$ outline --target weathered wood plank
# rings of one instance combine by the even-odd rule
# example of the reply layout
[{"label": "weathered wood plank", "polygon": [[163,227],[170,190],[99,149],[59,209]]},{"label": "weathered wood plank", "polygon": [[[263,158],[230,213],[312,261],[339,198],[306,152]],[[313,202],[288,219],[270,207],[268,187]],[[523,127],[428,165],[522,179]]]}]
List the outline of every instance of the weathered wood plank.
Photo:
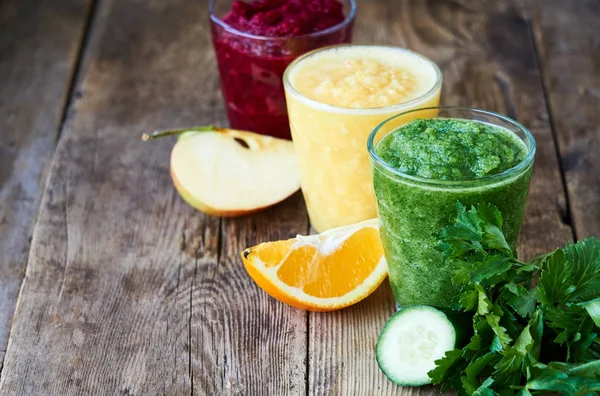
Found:
[{"label": "weathered wood plank", "polygon": [[581,239],[590,236],[600,236],[600,114],[597,110],[600,106],[600,36],[597,31],[600,26],[600,3],[593,0],[570,1],[550,0],[535,0],[529,2],[533,29],[537,39],[541,66],[550,106],[554,129],[556,134],[564,173],[567,186],[573,226],[577,237]]},{"label": "weathered wood plank", "polygon": [[64,132],[55,157],[34,236],[25,281],[19,301],[0,383],[0,394],[58,395],[81,394],[190,394],[192,378],[190,363],[190,323],[194,276],[204,266],[216,263],[219,247],[219,220],[205,216],[189,208],[177,195],[171,185],[168,169],[171,140],[142,144],[140,133],[159,128],[217,122],[223,112],[214,75],[203,72],[215,68],[206,22],[206,2],[188,0],[100,1],[86,57],[86,72],[77,88],[80,95],[72,110],[73,117]]},{"label": "weathered wood plank", "polygon": [[[102,4],[88,57],[89,68],[81,87],[82,96],[74,110],[76,114],[57,155],[34,243],[34,252],[45,252],[32,258],[22,299],[7,364],[7,374],[1,389],[11,391],[25,386],[26,393],[47,392],[57,394],[81,392],[188,393],[192,383],[198,394],[241,391],[246,394],[262,394],[270,390],[278,394],[304,392],[306,314],[275,302],[257,290],[242,268],[238,254],[242,248],[263,240],[284,238],[307,231],[307,220],[301,195],[280,206],[246,219],[228,220],[224,226],[232,236],[223,242],[222,257],[217,266],[219,220],[206,218],[185,207],[173,192],[167,174],[169,142],[153,148],[138,145],[139,132],[157,127],[223,122],[223,113],[217,90],[216,71],[206,25],[196,25],[207,5],[181,1],[168,7],[155,2],[139,8],[132,2]],[[53,315],[51,328],[40,323],[32,333],[22,316],[44,315],[44,311],[69,311],[76,300],[79,315],[104,325],[87,331],[68,317]],[[104,282],[83,298],[52,287],[43,288],[32,272],[44,268],[45,278],[55,276],[56,284],[67,282],[75,289],[101,278]],[[55,369],[32,381],[26,375],[33,368],[54,363],[59,359],[72,362],[72,367]],[[35,339],[35,347],[48,349],[43,359],[19,348]],[[84,252],[99,245],[108,255],[102,259]],[[72,272],[85,274],[77,284],[65,275]],[[179,236],[184,231],[183,255],[178,254]],[[115,32],[107,27],[127,25],[132,27]],[[49,273],[46,267],[53,260],[58,270]],[[50,297],[50,307],[42,304],[42,296]],[[84,233],[91,224],[97,224],[96,231]],[[110,312],[93,308],[109,304]],[[86,217],[68,214],[85,210]],[[104,366],[109,366],[114,375],[106,375]],[[134,308],[124,303],[139,300]],[[198,48],[198,52],[183,53],[190,48]],[[159,55],[167,48],[167,60]],[[254,360],[265,355],[272,359]],[[99,188],[105,193],[92,195]]]},{"label": "weathered wood plank", "polygon": [[[267,241],[292,238],[299,234],[306,234],[308,227],[308,219],[302,194],[297,192],[293,197],[263,212],[246,217],[221,219],[221,243],[218,263],[212,262],[199,266],[195,274],[192,299],[191,332],[191,366],[193,378],[193,393],[199,395],[297,395],[306,393],[306,361],[307,313],[281,303],[271,298],[258,287],[247,274],[239,255],[243,249]],[[206,46],[202,55],[210,59],[211,65],[202,69],[203,77],[209,82],[215,96],[209,100],[218,103],[217,124],[225,125],[227,121],[218,93],[218,74],[211,46]]]},{"label": "weathered wood plank", "polygon": [[54,151],[60,124],[86,23],[91,1],[52,0],[42,2],[27,0],[8,0],[0,3],[0,231],[0,372],[2,365],[12,319],[19,291],[25,271],[33,227],[43,191],[45,170]]},{"label": "weathered wood plank", "polygon": [[[28,270],[0,385],[0,393],[49,394],[150,394],[157,393],[180,394],[303,394],[433,394],[435,389],[400,389],[389,383],[377,368],[372,351],[378,332],[394,309],[388,287],[383,287],[364,302],[341,312],[307,315],[272,300],[255,287],[246,275],[236,254],[244,247],[266,240],[285,238],[307,231],[305,211],[300,195],[264,213],[220,223],[189,209],[173,192],[167,172],[169,141],[141,146],[138,141],[140,133],[154,128],[224,121],[223,110],[217,91],[216,72],[206,24],[197,23],[205,18],[206,4],[189,0],[136,2],[111,0],[101,3],[87,60],[88,69],[79,87],[83,95],[73,108],[75,116],[66,131],[53,166],[33,244]],[[527,256],[555,247],[570,238],[571,230],[559,220],[566,213],[556,158],[530,38],[522,10],[513,4],[468,2],[402,3],[381,0],[361,3],[357,40],[409,46],[432,57],[443,67],[446,80],[443,103],[474,105],[510,114],[531,128],[539,142],[537,163],[520,250]],[[310,344],[305,344],[307,323]],[[303,363],[308,351],[308,369]]]},{"label": "weathered wood plank", "polygon": [[290,199],[262,213],[238,219],[223,219],[221,255],[218,266],[205,269],[197,273],[192,316],[194,389],[197,395],[306,395],[306,351],[307,313],[276,301],[261,290],[246,273],[240,258],[240,252],[245,248],[266,241],[292,238],[298,234],[307,234],[308,220],[302,195],[298,192]]},{"label": "weathered wood plank", "polygon": [[[564,194],[538,68],[536,62],[532,38],[520,3],[511,1],[441,1],[427,2],[378,0],[360,3],[356,39],[360,42],[384,43],[410,48],[426,55],[438,63],[442,69],[444,77],[442,104],[474,106],[506,114],[528,126],[536,138],[538,148],[536,163],[519,249],[523,256],[530,257],[564,244],[572,236],[570,227],[561,221],[566,212]],[[394,310],[393,301],[388,287],[382,287],[375,294],[356,306],[342,311],[326,314],[309,314],[309,394],[378,394],[421,395],[438,393],[434,388],[413,389],[396,387],[378,370],[374,354],[374,348],[380,329]]]}]

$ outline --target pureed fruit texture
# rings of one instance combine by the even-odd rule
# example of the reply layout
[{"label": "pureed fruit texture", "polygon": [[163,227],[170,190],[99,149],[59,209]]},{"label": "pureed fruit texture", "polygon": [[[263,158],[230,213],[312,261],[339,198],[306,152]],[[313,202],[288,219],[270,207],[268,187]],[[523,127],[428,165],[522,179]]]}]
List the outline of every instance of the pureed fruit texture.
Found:
[{"label": "pureed fruit texture", "polygon": [[298,56],[313,49],[334,44],[351,42],[352,23],[318,37],[306,36],[338,25],[345,20],[342,3],[337,0],[259,0],[254,2],[234,1],[231,11],[223,18],[223,22],[238,31],[262,37],[258,38],[246,37],[227,30],[218,24],[212,22],[213,41],[220,71],[222,89],[231,127],[289,139],[290,135],[282,78],[285,68]]},{"label": "pureed fruit texture", "polygon": [[[300,168],[302,189],[313,227],[320,232],[333,228],[362,221],[377,216],[366,142],[368,135],[379,123],[400,111],[437,105],[439,101],[441,78],[438,68],[428,59],[409,51],[393,47],[349,45],[316,51],[301,58],[289,67],[284,78],[292,133]],[[412,119],[410,114],[405,121]]]},{"label": "pureed fruit texture", "polygon": [[258,36],[271,37],[291,37],[309,34],[321,31],[341,23],[345,18],[342,5],[338,0],[260,0],[249,2],[237,0],[233,2],[232,9],[225,17],[223,21],[238,30]]},{"label": "pureed fruit texture", "polygon": [[[440,119],[417,119],[384,136],[374,150],[385,164],[404,174],[443,182],[432,185],[396,175],[374,165],[374,186],[378,201],[383,246],[388,259],[390,283],[396,300],[401,306],[423,304],[440,307],[448,307],[456,292],[451,282],[453,268],[436,249],[438,242],[436,235],[447,223],[456,210],[457,200],[466,205],[478,203],[492,203],[501,210],[504,220],[503,227],[508,243],[514,246],[517,239],[529,185],[532,163],[514,175],[494,182],[486,181],[486,177],[507,171],[525,160],[529,150],[520,138],[507,129],[477,121],[438,118]],[[444,181],[463,182],[458,184],[443,186]]]}]

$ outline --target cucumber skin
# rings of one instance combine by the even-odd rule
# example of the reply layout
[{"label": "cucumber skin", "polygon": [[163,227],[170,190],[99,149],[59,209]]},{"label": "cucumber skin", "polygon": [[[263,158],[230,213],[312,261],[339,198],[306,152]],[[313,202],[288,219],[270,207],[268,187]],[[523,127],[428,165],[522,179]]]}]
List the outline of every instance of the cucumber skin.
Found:
[{"label": "cucumber skin", "polygon": [[[391,382],[399,386],[406,386],[417,387],[431,384],[431,377],[423,381],[408,382],[404,381],[400,381],[394,378],[383,367],[379,360],[379,351],[382,339],[381,335],[386,333],[387,329],[397,320],[397,318],[407,312],[412,311],[430,310],[442,317],[445,317],[454,329],[455,333],[455,348],[458,335],[456,325],[450,320],[445,312],[434,307],[422,305],[417,305],[403,308],[393,314],[388,320],[382,329],[375,347],[375,353],[377,362],[380,369]],[[449,311],[455,313],[462,314],[461,312]]]}]

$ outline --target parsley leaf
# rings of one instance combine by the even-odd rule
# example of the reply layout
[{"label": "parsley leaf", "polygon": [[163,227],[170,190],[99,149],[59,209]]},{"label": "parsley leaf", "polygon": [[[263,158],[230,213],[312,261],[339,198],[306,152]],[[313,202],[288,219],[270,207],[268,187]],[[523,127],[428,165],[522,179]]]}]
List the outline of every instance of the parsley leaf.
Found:
[{"label": "parsley leaf", "polygon": [[576,365],[567,365],[563,363],[552,362],[548,365],[538,364],[533,368],[534,378],[528,381],[526,385],[528,389],[533,390],[551,391],[558,392],[563,395],[579,395],[584,396],[596,394],[600,391],[600,380],[598,368],[600,362],[596,361],[591,363]]},{"label": "parsley leaf", "polygon": [[499,323],[500,321],[500,317],[493,314],[489,314],[485,316],[488,323],[494,332],[500,343],[503,347],[509,345],[511,341],[512,341],[510,337],[506,332],[506,328],[502,327]]},{"label": "parsley leaf", "polygon": [[[478,295],[478,299],[477,314],[481,315],[485,315],[489,313],[490,313],[491,307],[492,305],[485,291],[480,285],[475,285]],[[498,317],[498,321],[499,323],[499,319]],[[489,324],[489,319],[488,322]]]},{"label": "parsley leaf", "polygon": [[472,396],[507,395],[531,396],[551,392],[573,396],[586,396],[600,394],[600,267],[600,239],[590,238],[540,256],[529,262],[520,261],[502,233],[503,222],[500,210],[489,204],[467,207],[457,202],[457,214],[452,224],[439,231],[439,250],[454,264],[453,283],[460,291],[452,307],[472,315],[473,334],[466,345],[446,353],[429,374],[434,384],[441,384],[442,390],[455,389],[459,394]]},{"label": "parsley leaf", "polygon": [[460,379],[460,374],[466,366],[466,362],[462,357],[462,352],[459,348],[454,350],[447,351],[444,357],[435,361],[436,367],[427,374],[432,379],[432,383],[437,384],[442,384],[441,390],[444,391],[450,389],[460,389],[462,383]]},{"label": "parsley leaf", "polygon": [[575,244],[569,242],[564,250],[566,256],[573,269],[572,277],[571,281],[575,289],[573,291],[570,296],[570,301],[578,301],[588,299],[592,296],[597,296],[600,291],[600,240],[593,238],[589,238],[584,241],[580,241]]},{"label": "parsley leaf", "polygon": [[567,302],[571,293],[577,288],[572,284],[573,266],[564,264],[567,262],[567,255],[561,250],[557,250],[545,259],[544,267],[545,266],[540,277],[539,289],[541,302],[546,305],[551,306],[559,304],[563,304]]},{"label": "parsley leaf", "polygon": [[485,258],[480,264],[475,267],[475,269],[470,272],[470,281],[474,283],[479,283],[494,276],[505,274],[512,266],[509,258],[497,255],[490,255]]},{"label": "parsley leaf", "polygon": [[600,326],[600,298],[596,298],[596,299],[577,304],[585,308],[588,313],[590,317],[599,328]]},{"label": "parsley leaf", "polygon": [[527,290],[524,286],[513,283],[507,283],[504,287],[512,293],[512,295],[507,295],[506,300],[509,306],[519,315],[524,318],[531,316],[535,310],[538,297],[537,289],[533,289]]},{"label": "parsley leaf", "polygon": [[494,382],[493,378],[489,377],[482,383],[480,387],[475,390],[472,394],[472,396],[494,396],[498,395],[497,393],[493,391],[490,387]]}]

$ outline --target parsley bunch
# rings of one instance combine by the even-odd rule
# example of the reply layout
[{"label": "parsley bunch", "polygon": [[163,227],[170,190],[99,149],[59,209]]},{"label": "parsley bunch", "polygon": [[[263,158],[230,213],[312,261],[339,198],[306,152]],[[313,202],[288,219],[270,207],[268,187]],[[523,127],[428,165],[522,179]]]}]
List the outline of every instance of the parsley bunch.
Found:
[{"label": "parsley bunch", "polygon": [[458,214],[454,223],[440,231],[440,249],[446,257],[455,263],[453,283],[461,289],[452,308],[472,314],[472,329],[456,329],[469,331],[470,338],[468,344],[462,348],[449,351],[429,374],[435,384],[441,384],[442,390],[453,389],[460,395],[486,396],[497,395],[534,395],[555,392],[565,395],[582,396],[600,394],[600,250],[600,240],[592,237],[541,256],[529,262],[521,262],[502,234],[502,215],[494,205],[481,205],[468,209],[458,202]]}]

